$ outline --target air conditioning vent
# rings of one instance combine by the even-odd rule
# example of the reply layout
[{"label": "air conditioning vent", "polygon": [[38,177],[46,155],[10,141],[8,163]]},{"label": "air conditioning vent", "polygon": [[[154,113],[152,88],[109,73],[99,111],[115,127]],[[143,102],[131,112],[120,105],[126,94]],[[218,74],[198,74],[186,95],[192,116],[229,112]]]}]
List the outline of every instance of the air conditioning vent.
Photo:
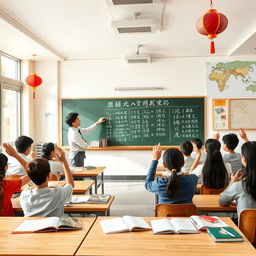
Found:
[{"label": "air conditioning vent", "polygon": [[140,54],[136,55],[127,55],[125,58],[128,64],[129,63],[150,63],[150,55],[147,55]]},{"label": "air conditioning vent", "polygon": [[118,20],[112,21],[112,26],[116,31],[118,34],[137,33],[155,33],[157,28],[156,23],[151,19],[134,19],[132,20]]},{"label": "air conditioning vent", "polygon": [[142,4],[149,4],[160,3],[163,1],[161,0],[106,0],[112,5],[127,5]]}]

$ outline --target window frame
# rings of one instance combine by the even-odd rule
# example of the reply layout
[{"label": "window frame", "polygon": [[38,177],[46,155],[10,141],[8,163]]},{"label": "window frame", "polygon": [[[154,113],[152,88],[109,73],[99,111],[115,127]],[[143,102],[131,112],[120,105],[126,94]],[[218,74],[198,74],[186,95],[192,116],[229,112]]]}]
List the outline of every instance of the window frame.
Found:
[{"label": "window frame", "polygon": [[3,125],[2,126],[3,115],[2,110],[3,112],[3,106],[2,108],[3,101],[2,96],[3,98],[3,89],[15,91],[17,92],[17,117],[16,115],[17,121],[16,119],[17,125],[16,132],[17,136],[20,136],[21,132],[21,96],[23,84],[21,81],[21,60],[12,56],[1,51],[0,52],[0,69],[1,67],[1,56],[5,56],[6,57],[14,60],[17,61],[16,69],[17,75],[15,76],[19,79],[18,80],[12,79],[1,75],[1,69],[0,72],[0,124],[1,122],[0,129],[0,142],[3,143],[2,138],[3,137],[2,133]]}]

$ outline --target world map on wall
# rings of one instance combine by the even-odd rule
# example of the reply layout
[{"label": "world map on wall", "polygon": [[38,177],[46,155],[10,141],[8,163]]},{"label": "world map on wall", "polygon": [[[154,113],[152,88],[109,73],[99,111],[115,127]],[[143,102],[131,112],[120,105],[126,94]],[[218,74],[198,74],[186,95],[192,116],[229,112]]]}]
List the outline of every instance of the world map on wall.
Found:
[{"label": "world map on wall", "polygon": [[242,97],[256,97],[256,61],[233,61],[229,62],[206,62],[207,91],[207,95],[214,98],[221,97],[221,98]]}]

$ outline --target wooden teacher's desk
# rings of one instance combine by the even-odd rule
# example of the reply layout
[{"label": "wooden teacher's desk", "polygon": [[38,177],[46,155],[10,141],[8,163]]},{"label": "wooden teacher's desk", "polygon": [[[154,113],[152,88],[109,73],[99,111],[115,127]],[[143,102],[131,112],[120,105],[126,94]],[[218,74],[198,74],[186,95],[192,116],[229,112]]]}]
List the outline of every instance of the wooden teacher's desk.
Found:
[{"label": "wooden teacher's desk", "polygon": [[[83,215],[84,214],[93,213],[97,215],[104,215],[109,216],[110,214],[110,208],[115,198],[115,197],[113,194],[108,201],[107,203],[94,204],[90,203],[78,204],[74,204],[67,206],[64,207],[64,212],[67,213],[79,213]],[[23,213],[20,203],[20,198],[18,197],[16,198],[12,198],[12,205],[16,214],[17,212],[18,214]],[[75,195],[78,196],[83,196],[81,195]]]},{"label": "wooden teacher's desk", "polygon": [[[106,167],[100,166],[99,166],[94,169],[87,169],[84,167],[77,167],[76,166],[77,170],[82,170],[80,171],[76,171],[72,172],[74,178],[77,177],[88,177],[94,180],[95,184],[95,194],[99,193],[98,192],[98,189],[101,185],[102,193],[103,195],[104,193],[104,171]],[[98,183],[98,177],[100,177],[100,181]],[[64,176],[63,173],[62,176]],[[74,168],[73,166],[72,168]]]},{"label": "wooden teacher's desk", "polygon": [[[93,186],[95,182],[92,180],[86,180],[82,181],[74,181],[74,186],[73,193],[87,193],[89,191],[90,195],[92,192],[92,186]],[[63,186],[65,185],[65,181],[49,181],[48,184],[49,187],[56,186]],[[26,184],[22,188],[22,190],[27,189],[31,189],[35,186]]]},{"label": "wooden teacher's desk", "polygon": [[50,232],[40,233],[16,234],[10,234],[23,220],[28,219],[42,219],[38,217],[29,218],[17,217],[0,217],[0,237],[1,241],[0,246],[0,255],[31,256],[42,256],[46,255],[51,256],[58,256],[62,255],[65,256],[74,255],[86,235],[89,231],[95,220],[95,218],[81,218],[83,224],[83,228],[82,230]]},{"label": "wooden teacher's desk", "polygon": [[[199,234],[171,234],[153,235],[151,231],[130,232],[105,235],[100,226],[99,221],[105,217],[98,217],[92,228],[81,245],[76,254],[78,256],[89,256],[93,255],[102,256],[129,256],[133,255],[140,256],[182,256],[186,255],[193,256],[241,256],[256,255],[256,251],[246,238],[244,238],[245,242],[229,242],[217,243],[213,241],[206,231],[202,232]],[[239,230],[231,220],[232,219],[226,217],[221,219],[241,233]],[[148,221],[156,218],[144,218]]]}]

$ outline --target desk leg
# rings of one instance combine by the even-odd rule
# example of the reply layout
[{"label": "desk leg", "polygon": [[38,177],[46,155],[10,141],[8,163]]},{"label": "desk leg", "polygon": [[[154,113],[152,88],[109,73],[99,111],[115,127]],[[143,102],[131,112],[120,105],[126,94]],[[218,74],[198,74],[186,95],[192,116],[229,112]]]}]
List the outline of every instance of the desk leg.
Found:
[{"label": "desk leg", "polygon": [[102,172],[101,177],[101,182],[102,190],[102,194],[104,194],[104,172]]},{"label": "desk leg", "polygon": [[159,198],[157,194],[155,192],[155,204],[156,206],[159,202]]},{"label": "desk leg", "polygon": [[98,186],[97,179],[97,175],[94,179],[95,183],[95,194],[97,194]]}]

